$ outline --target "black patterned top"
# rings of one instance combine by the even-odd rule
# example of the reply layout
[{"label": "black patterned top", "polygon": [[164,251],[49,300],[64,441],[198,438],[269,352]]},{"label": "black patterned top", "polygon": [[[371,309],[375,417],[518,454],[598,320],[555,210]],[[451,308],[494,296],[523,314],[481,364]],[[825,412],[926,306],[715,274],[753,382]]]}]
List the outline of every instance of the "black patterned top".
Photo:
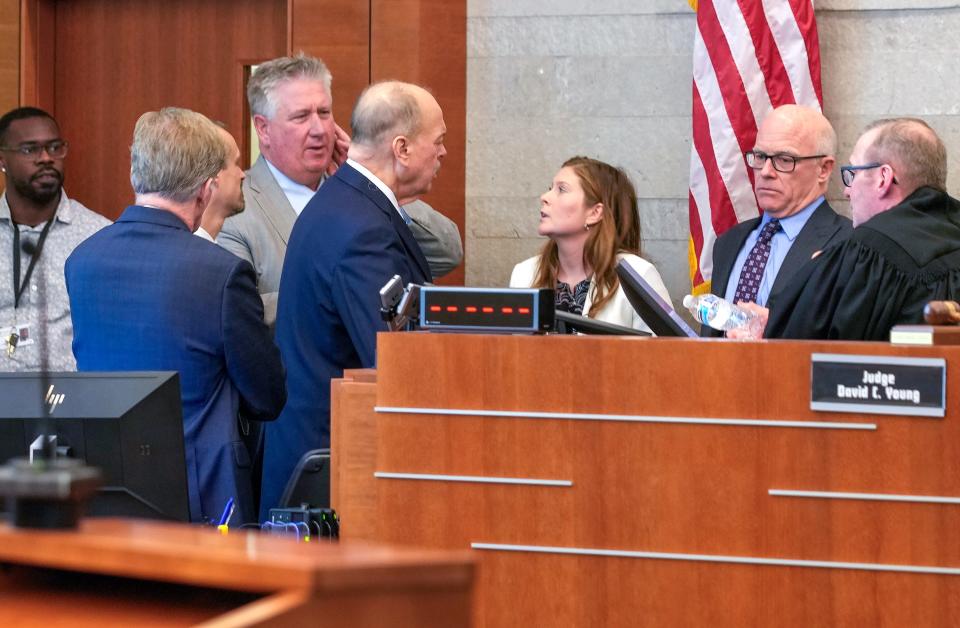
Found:
[{"label": "black patterned top", "polygon": [[577,284],[572,291],[567,284],[558,280],[556,287],[555,306],[556,310],[568,312],[572,314],[583,315],[583,310],[590,287],[591,283],[590,278],[587,278]]}]

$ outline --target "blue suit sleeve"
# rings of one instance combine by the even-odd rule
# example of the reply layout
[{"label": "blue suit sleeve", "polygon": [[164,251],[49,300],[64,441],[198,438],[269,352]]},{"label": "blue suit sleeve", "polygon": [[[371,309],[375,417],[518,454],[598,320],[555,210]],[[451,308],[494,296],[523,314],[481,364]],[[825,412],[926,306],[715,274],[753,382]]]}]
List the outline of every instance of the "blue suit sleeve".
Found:
[{"label": "blue suit sleeve", "polygon": [[286,400],[284,371],[279,352],[263,319],[263,309],[261,300],[257,292],[254,271],[247,262],[238,262],[231,271],[223,292],[222,325],[225,359],[229,375],[241,397],[241,411],[244,417],[255,420],[266,421],[275,419],[282,410]]},{"label": "blue suit sleeve", "polygon": [[387,329],[380,315],[379,291],[393,275],[400,275],[405,285],[411,278],[402,243],[389,222],[362,230],[354,237],[343,258],[338,264],[333,275],[332,297],[363,367],[370,368],[375,367],[376,333]]}]

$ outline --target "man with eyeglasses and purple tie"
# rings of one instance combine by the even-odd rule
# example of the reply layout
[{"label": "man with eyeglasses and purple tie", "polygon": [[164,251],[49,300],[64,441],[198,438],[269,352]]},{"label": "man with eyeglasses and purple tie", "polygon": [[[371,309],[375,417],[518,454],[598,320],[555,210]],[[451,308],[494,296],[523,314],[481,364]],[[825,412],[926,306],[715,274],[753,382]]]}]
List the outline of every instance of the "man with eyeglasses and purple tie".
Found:
[{"label": "man with eyeglasses and purple tie", "polygon": [[[824,198],[828,182],[834,168],[837,142],[836,135],[829,121],[818,110],[796,105],[785,105],[775,109],[762,121],[753,149],[745,154],[746,164],[754,172],[754,190],[762,216],[738,224],[720,236],[714,244],[712,292],[732,302],[747,302],[764,306],[787,286],[798,269],[824,248],[845,238],[851,230],[850,220],[836,213]],[[703,325],[702,336],[719,336],[723,333]]]},{"label": "man with eyeglasses and purple tie", "polygon": [[868,126],[856,143],[848,165],[841,167],[841,176],[850,204],[854,228],[847,240],[824,251],[805,268],[787,290],[769,305],[769,318],[764,335],[768,337],[888,341],[890,329],[897,324],[922,323],[924,305],[932,300],[960,300],[960,202],[946,193],[947,155],[942,139],[922,120],[911,118],[878,120]]},{"label": "man with eyeglasses and purple tie", "polygon": [[0,116],[0,167],[5,179],[5,190],[0,199],[0,371],[77,370],[72,350],[73,330],[63,271],[65,260],[78,244],[111,222],[67,196],[63,189],[64,165],[68,144],[61,136],[58,124],[48,112],[32,107],[20,107]]}]

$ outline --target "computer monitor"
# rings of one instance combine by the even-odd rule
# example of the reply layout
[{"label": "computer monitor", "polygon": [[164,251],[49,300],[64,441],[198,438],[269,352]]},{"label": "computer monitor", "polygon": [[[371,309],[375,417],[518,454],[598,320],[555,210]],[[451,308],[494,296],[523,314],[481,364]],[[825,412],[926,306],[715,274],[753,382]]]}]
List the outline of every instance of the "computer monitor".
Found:
[{"label": "computer monitor", "polygon": [[616,268],[622,288],[633,308],[657,336],[698,338],[698,334],[677,314],[670,303],[666,302],[634,268],[626,262],[621,259]]},{"label": "computer monitor", "polygon": [[179,377],[176,372],[86,372],[82,373],[9,373],[0,375],[0,464],[12,458],[28,458],[32,444],[44,433],[55,436],[59,454],[81,459],[102,471],[104,484],[87,508],[86,514],[93,516],[118,516],[189,521],[189,511]]},{"label": "computer monitor", "polygon": [[565,334],[600,335],[614,335],[648,336],[652,334],[629,327],[614,324],[558,310],[554,313],[555,328],[558,333]]}]

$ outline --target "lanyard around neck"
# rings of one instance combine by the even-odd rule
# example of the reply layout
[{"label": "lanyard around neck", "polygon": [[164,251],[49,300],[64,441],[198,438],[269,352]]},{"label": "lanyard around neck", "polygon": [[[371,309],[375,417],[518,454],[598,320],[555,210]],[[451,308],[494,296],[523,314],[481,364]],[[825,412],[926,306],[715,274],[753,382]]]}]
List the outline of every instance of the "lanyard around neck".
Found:
[{"label": "lanyard around neck", "polygon": [[20,230],[18,224],[11,219],[13,227],[13,265],[14,309],[17,309],[22,296],[25,291],[37,262],[41,255],[46,238],[55,219],[55,214],[47,222],[42,230],[31,259],[27,267],[26,273],[22,282],[20,277],[21,261]]}]

